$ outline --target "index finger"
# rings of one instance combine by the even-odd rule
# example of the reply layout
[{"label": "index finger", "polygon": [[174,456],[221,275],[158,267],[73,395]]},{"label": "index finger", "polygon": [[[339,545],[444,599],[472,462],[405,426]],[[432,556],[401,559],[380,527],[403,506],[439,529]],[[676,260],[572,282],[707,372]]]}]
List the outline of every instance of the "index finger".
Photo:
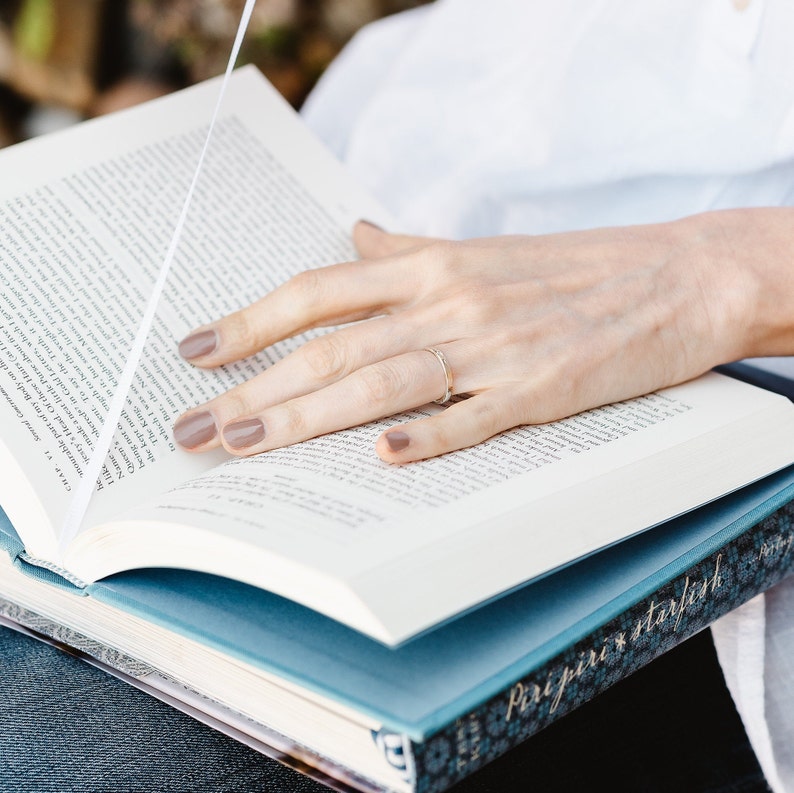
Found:
[{"label": "index finger", "polygon": [[223,318],[195,330],[179,344],[181,356],[200,367],[214,367],[249,356],[276,342],[313,328],[350,322],[380,315],[409,300],[413,290],[404,268],[397,267],[393,257],[380,259],[354,261],[301,272],[258,301]]}]

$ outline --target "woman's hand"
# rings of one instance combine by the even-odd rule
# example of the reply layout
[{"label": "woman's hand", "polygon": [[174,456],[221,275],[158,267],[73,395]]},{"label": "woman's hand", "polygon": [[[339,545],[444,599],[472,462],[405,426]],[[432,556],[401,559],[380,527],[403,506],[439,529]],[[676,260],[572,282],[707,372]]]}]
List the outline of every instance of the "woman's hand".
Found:
[{"label": "woman's hand", "polygon": [[671,223],[531,237],[519,236],[451,242],[391,235],[363,222],[357,225],[354,238],[363,259],[300,274],[254,304],[191,334],[180,346],[183,356],[200,367],[212,367],[243,358],[281,339],[318,326],[354,323],[311,341],[253,379],[184,414],[175,424],[175,437],[183,447],[200,452],[221,445],[237,456],[254,454],[420,406],[443,396],[446,386],[444,367],[427,348],[440,349],[451,368],[453,393],[471,395],[433,416],[387,430],[377,439],[377,453],[386,461],[401,464],[472,445],[517,425],[543,423],[690,379],[719,363],[743,357],[769,340],[757,323],[759,282],[753,263],[759,244],[774,248],[791,221],[774,215],[788,210],[743,210],[702,215]]}]

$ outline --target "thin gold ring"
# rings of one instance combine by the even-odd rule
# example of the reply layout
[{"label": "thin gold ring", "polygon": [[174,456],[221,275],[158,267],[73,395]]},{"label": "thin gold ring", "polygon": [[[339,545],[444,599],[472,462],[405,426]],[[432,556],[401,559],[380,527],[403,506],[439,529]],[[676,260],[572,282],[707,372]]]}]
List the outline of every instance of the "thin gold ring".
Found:
[{"label": "thin gold ring", "polygon": [[454,380],[451,368],[443,352],[436,348],[424,348],[424,350],[433,354],[441,365],[444,373],[445,381],[445,391],[443,396],[439,399],[433,400],[436,404],[444,404],[450,400],[453,392],[453,386]]}]

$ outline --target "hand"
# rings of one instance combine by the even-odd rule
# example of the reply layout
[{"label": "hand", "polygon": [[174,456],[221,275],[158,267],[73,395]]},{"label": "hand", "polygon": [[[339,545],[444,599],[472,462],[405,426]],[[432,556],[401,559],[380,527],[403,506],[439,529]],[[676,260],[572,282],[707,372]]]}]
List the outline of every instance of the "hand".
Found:
[{"label": "hand", "polygon": [[427,347],[441,349],[453,373],[453,393],[470,395],[436,415],[387,430],[378,439],[375,450],[386,462],[405,463],[469,446],[517,425],[543,423],[689,379],[716,365],[747,354],[755,280],[742,267],[740,244],[724,216],[737,213],[714,213],[665,224],[530,237],[518,236],[450,242],[393,235],[361,222],[353,233],[362,260],[303,272],[252,305],[194,332],[179,346],[184,356],[200,367],[212,367],[240,359],[309,328],[354,322],[309,342],[256,377],[180,417],[175,426],[176,441],[190,450],[203,451],[223,444],[231,454],[250,455],[417,407],[443,396],[446,385],[443,367]]}]

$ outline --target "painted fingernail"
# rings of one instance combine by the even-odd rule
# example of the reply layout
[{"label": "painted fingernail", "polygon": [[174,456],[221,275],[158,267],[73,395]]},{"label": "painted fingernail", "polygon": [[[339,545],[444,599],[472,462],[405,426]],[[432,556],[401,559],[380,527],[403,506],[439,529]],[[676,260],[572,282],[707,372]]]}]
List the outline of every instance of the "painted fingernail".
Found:
[{"label": "painted fingernail", "polygon": [[247,448],[256,444],[264,440],[266,433],[264,424],[259,418],[254,418],[235,422],[226,425],[222,431],[223,438],[226,443],[233,448],[238,449]]},{"label": "painted fingernail", "polygon": [[364,219],[360,219],[358,222],[383,233],[384,229],[380,226],[371,221]]},{"label": "painted fingernail", "polygon": [[187,360],[190,360],[211,354],[217,349],[219,341],[217,331],[210,329],[191,334],[181,341],[178,348],[181,356]]},{"label": "painted fingernail", "polygon": [[217,434],[217,423],[212,413],[208,411],[199,411],[179,418],[174,425],[173,434],[177,443],[184,448],[193,449],[212,440]]},{"label": "painted fingernail", "polygon": [[399,431],[394,431],[386,433],[385,438],[391,450],[395,452],[401,451],[408,447],[410,440],[409,436],[405,432]]}]

